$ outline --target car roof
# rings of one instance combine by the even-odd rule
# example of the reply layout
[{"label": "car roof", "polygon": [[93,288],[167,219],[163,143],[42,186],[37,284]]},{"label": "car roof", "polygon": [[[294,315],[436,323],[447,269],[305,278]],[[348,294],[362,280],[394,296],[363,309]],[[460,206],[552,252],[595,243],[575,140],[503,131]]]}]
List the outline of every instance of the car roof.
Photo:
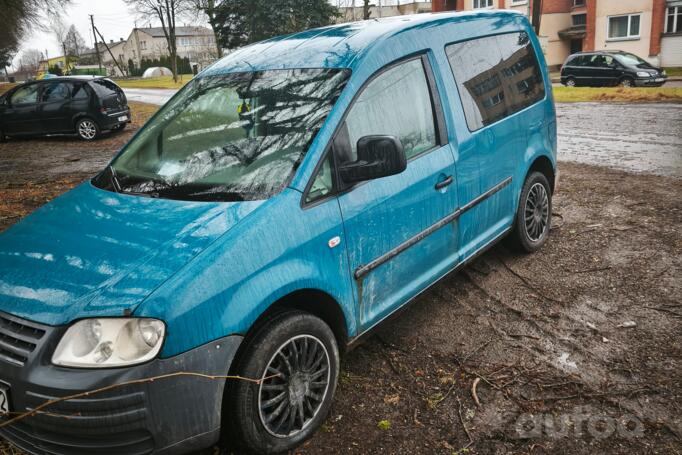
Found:
[{"label": "car roof", "polygon": [[425,33],[429,33],[429,29],[446,25],[455,25],[481,19],[488,19],[488,24],[480,29],[480,36],[496,34],[496,23],[505,24],[504,18],[510,18],[513,22],[524,15],[515,11],[488,10],[475,12],[443,13],[427,13],[399,16],[338,24],[273,38],[246,46],[235,51],[215,63],[199,76],[216,75],[227,73],[275,69],[314,68],[354,68],[373,50],[379,51],[382,47],[393,47],[400,46],[402,40],[414,40],[416,35],[405,32],[421,29]]}]

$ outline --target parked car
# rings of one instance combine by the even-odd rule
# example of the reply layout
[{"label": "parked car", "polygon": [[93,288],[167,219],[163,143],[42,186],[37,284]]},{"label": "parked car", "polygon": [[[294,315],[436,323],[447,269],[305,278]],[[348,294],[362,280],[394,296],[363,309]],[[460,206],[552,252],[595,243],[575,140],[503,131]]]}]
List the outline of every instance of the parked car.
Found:
[{"label": "parked car", "polygon": [[0,141],[7,137],[32,136],[56,134],[77,134],[82,140],[94,140],[103,132],[122,130],[131,120],[130,112],[125,94],[112,80],[103,77],[81,76],[66,76],[25,83],[13,88],[0,98]]},{"label": "parked car", "polygon": [[664,70],[653,66],[636,55],[621,51],[598,51],[596,52],[583,52],[571,55],[567,59],[561,69],[561,83],[567,87],[580,86],[615,86],[620,85],[625,87],[644,86],[661,86],[666,82],[667,76]]},{"label": "parked car", "polygon": [[551,88],[540,44],[525,16],[505,10],[471,13],[406,16],[336,25],[250,45],[222,59],[189,82],[130,140],[99,175],[46,205],[0,235],[0,391],[12,412],[28,411],[53,398],[101,390],[45,408],[42,413],[0,428],[0,436],[32,452],[181,453],[213,445],[223,432],[232,443],[258,453],[286,452],[311,437],[325,420],[337,385],[341,354],[439,279],[466,264],[503,238],[521,251],[534,252],[547,242],[556,174],[556,120]]}]

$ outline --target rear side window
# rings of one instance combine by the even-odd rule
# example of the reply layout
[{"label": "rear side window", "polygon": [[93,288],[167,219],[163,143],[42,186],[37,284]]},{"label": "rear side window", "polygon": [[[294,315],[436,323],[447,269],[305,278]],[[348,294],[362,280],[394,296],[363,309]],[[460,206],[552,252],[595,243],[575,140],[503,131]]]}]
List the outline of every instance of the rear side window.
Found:
[{"label": "rear side window", "polygon": [[72,98],[75,100],[81,100],[88,99],[89,95],[87,91],[86,84],[75,84],[73,87],[72,91],[73,93]]},{"label": "rear side window", "polygon": [[61,101],[68,99],[70,97],[69,88],[69,84],[62,82],[50,82],[44,85],[42,93],[42,101],[46,102]]},{"label": "rear side window", "polygon": [[528,34],[524,32],[491,36],[453,44],[446,47],[447,56],[457,84],[469,130],[474,131],[502,119],[531,105],[544,98],[545,92],[541,71]]},{"label": "rear side window", "polygon": [[117,85],[111,81],[106,79],[97,79],[92,81],[91,85],[99,96],[103,98],[122,93],[121,89]]}]

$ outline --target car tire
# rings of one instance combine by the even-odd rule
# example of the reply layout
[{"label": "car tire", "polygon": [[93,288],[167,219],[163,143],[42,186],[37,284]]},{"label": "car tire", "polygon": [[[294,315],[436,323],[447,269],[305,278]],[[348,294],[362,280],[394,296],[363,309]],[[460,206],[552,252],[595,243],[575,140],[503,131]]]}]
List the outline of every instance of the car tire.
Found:
[{"label": "car tire", "polygon": [[532,253],[540,249],[546,241],[551,227],[552,201],[551,187],[545,175],[539,172],[532,172],[527,178],[522,189],[511,233],[507,239],[507,246],[516,251],[528,253]]},{"label": "car tire", "polygon": [[570,77],[566,79],[565,87],[576,87],[576,80],[572,77]]},{"label": "car tire", "polygon": [[228,444],[253,453],[281,453],[294,449],[312,436],[324,421],[331,405],[337,384],[340,361],[338,346],[333,333],[327,324],[312,314],[299,311],[284,310],[277,312],[245,339],[230,374],[262,380],[259,384],[238,379],[228,380],[223,407],[223,435]]},{"label": "car tire", "polygon": [[83,140],[90,141],[95,139],[99,137],[100,133],[100,129],[96,121],[88,117],[86,117],[79,120],[76,124],[76,132],[79,137]]},{"label": "car tire", "polygon": [[626,77],[624,78],[622,78],[619,85],[623,87],[628,87],[626,88],[634,87],[634,81],[632,78]]}]

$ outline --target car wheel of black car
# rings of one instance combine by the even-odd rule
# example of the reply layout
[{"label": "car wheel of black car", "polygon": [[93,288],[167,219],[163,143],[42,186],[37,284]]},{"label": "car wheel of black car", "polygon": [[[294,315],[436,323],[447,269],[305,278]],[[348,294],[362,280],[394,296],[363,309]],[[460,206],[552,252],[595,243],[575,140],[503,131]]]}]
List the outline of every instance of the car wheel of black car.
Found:
[{"label": "car wheel of black car", "polygon": [[576,86],[576,82],[574,78],[571,77],[566,80],[566,84],[564,84],[568,87],[574,87]]},{"label": "car wheel of black car", "polygon": [[260,379],[261,384],[240,380],[231,380],[227,383],[224,410],[224,430],[231,443],[256,453],[280,453],[293,449],[312,436],[324,421],[332,402],[337,383],[340,359],[337,344],[333,333],[327,324],[315,316],[301,311],[283,311],[277,313],[246,338],[232,373],[242,377]]},{"label": "car wheel of black car", "polygon": [[623,87],[632,87],[634,86],[634,82],[632,78],[630,78],[626,77],[626,78],[621,79],[620,84]]},{"label": "car wheel of black car", "polygon": [[91,119],[86,117],[79,120],[76,125],[76,131],[79,137],[84,140],[92,140],[96,139],[100,135],[100,131],[99,127],[95,121]]},{"label": "car wheel of black car", "polygon": [[522,190],[513,227],[507,243],[514,250],[531,253],[539,250],[546,241],[551,227],[552,197],[550,185],[545,175],[539,172],[532,172],[527,178]]}]

